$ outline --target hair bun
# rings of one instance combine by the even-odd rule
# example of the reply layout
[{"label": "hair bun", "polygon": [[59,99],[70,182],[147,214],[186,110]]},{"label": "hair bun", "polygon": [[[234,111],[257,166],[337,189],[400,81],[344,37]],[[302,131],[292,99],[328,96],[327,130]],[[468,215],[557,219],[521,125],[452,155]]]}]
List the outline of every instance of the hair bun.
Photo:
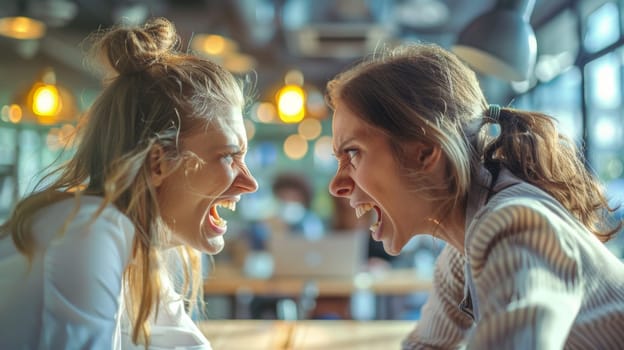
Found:
[{"label": "hair bun", "polygon": [[143,27],[119,27],[114,29],[103,36],[100,42],[101,51],[106,55],[112,67],[121,75],[139,72],[144,70],[156,62],[173,53],[178,41],[178,37],[173,23],[163,18],[156,18],[148,21]]}]

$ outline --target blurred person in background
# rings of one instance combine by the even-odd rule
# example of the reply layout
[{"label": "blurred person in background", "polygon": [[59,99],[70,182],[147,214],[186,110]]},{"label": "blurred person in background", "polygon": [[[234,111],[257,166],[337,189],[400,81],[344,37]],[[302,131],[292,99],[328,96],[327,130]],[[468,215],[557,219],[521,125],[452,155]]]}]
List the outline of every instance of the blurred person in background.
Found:
[{"label": "blurred person in background", "polygon": [[[306,239],[313,240],[321,238],[325,233],[325,225],[321,218],[311,209],[314,194],[314,190],[310,180],[305,173],[301,173],[294,171],[284,171],[279,173],[273,178],[271,190],[276,204],[275,212],[265,220],[251,223],[247,231],[248,243],[252,251],[247,251],[244,260],[244,270],[247,275],[262,278],[269,278],[273,272],[272,262],[267,261],[267,255],[275,252],[266,252],[268,248],[268,240],[279,235],[291,235],[300,236]],[[269,296],[254,296],[250,303],[250,309],[251,317],[255,319],[274,319],[278,317],[278,303],[284,298]]]},{"label": "blurred person in background", "polygon": [[313,187],[305,174],[289,171],[277,173],[272,182],[271,191],[275,205],[274,209],[266,218],[250,221],[243,231],[246,247],[241,249],[245,254],[248,250],[257,251],[265,251],[267,247],[267,242],[273,235],[294,235],[301,236],[307,239],[318,239],[325,234],[326,225],[318,214],[311,209],[314,193]]},{"label": "blurred person in background", "polygon": [[311,208],[314,195],[314,190],[310,180],[305,174],[290,171],[278,173],[273,180],[272,185],[272,190],[277,206],[275,215],[269,219],[267,223],[270,227],[273,234],[279,234],[286,233],[302,235],[309,239],[316,239],[322,236],[325,230],[325,226],[321,218]]},{"label": "blurred person in background", "polygon": [[[333,110],[332,142],[339,165],[329,190],[335,196],[347,198],[358,215],[373,211],[376,220],[369,228],[374,239],[383,242],[384,250],[397,256],[414,235],[431,234],[447,242],[437,259],[433,287],[416,328],[403,342],[404,349],[444,348],[507,349],[555,349],[568,348],[621,349],[624,324],[624,264],[606,248],[605,244],[622,226],[622,222],[610,219],[613,209],[609,205],[602,185],[586,168],[573,141],[558,133],[554,119],[544,114],[488,104],[480,88],[476,75],[453,54],[434,44],[408,44],[374,55],[338,75],[328,83],[328,101]],[[495,136],[488,129],[494,123],[501,131]]]},{"label": "blurred person in background", "polygon": [[[210,349],[210,344],[186,312],[184,302],[202,301],[200,252],[215,254],[223,249],[227,223],[218,214],[217,207],[234,209],[242,194],[256,191],[258,185],[244,162],[248,144],[241,112],[245,103],[241,85],[228,71],[212,62],[177,50],[179,41],[173,24],[165,19],[153,19],[142,27],[114,27],[95,36],[92,51],[105,67],[105,87],[92,106],[81,130],[80,141],[71,159],[48,176],[52,183],[20,201],[7,221],[0,228],[0,349],[7,349],[163,349],[167,348]],[[177,286],[167,267],[183,266],[183,282]]]}]

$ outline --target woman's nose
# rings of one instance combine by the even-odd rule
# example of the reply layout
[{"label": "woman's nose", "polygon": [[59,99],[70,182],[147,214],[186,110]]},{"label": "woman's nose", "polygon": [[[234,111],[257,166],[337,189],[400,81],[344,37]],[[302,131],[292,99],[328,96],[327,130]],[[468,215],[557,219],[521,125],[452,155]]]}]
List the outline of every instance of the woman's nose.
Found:
[{"label": "woman's nose", "polygon": [[246,166],[244,166],[240,174],[239,173],[238,187],[242,189],[244,192],[251,193],[256,192],[258,188],[258,183],[254,177]]},{"label": "woman's nose", "polygon": [[348,176],[342,176],[339,171],[333,177],[329,184],[329,190],[332,195],[336,197],[348,197],[351,193],[353,189],[353,182]]}]

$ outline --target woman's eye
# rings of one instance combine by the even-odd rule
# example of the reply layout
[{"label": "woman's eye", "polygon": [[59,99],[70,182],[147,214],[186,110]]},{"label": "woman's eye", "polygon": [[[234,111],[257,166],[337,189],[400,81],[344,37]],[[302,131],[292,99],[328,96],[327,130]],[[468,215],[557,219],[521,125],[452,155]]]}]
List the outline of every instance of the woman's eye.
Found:
[{"label": "woman's eye", "polygon": [[224,155],[223,158],[228,164],[231,164],[235,162],[236,161],[242,161],[244,158],[245,153],[241,151],[237,152],[235,152]]},{"label": "woman's eye", "polygon": [[345,151],[345,152],[350,162],[353,164],[353,163],[355,159],[359,154],[359,151],[354,149],[349,149]]},{"label": "woman's eye", "polygon": [[346,150],[345,152],[349,158],[350,161],[354,161],[352,160],[360,153],[357,150],[353,149],[348,149],[350,150]]}]

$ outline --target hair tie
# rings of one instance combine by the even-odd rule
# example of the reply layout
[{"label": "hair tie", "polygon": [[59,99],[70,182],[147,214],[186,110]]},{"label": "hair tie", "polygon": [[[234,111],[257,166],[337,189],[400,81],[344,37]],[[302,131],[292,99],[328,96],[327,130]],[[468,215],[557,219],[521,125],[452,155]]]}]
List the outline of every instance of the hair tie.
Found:
[{"label": "hair tie", "polygon": [[487,116],[497,122],[499,121],[500,113],[501,109],[500,105],[496,104],[490,104],[488,109]]}]

